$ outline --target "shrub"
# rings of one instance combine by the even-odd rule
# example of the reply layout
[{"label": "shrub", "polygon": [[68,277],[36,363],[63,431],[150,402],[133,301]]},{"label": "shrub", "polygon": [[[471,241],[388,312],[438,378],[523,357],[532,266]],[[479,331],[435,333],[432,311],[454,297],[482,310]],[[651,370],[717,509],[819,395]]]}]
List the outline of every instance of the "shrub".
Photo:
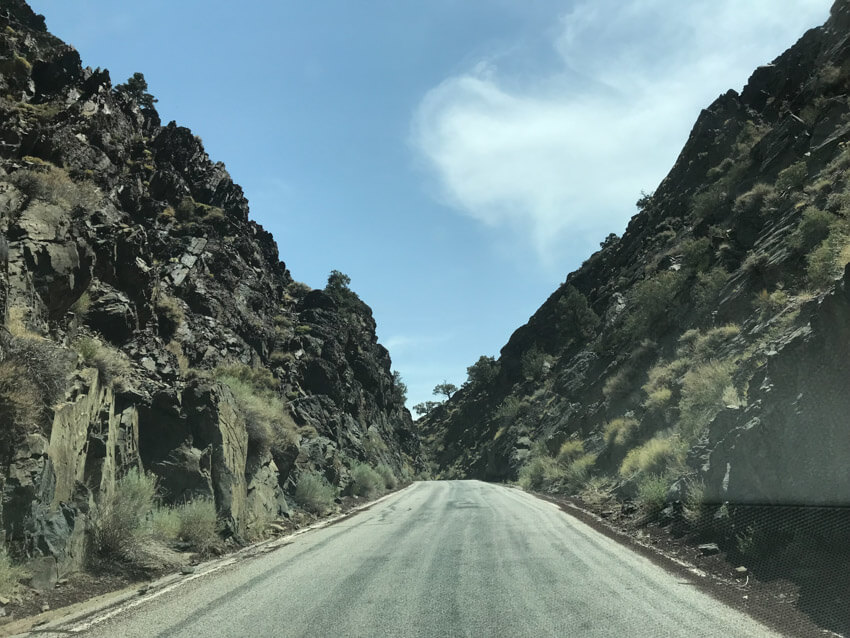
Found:
[{"label": "shrub", "polygon": [[380,434],[376,429],[369,429],[363,440],[363,449],[368,459],[375,461],[388,451],[388,448],[386,443]]},{"label": "shrub", "polygon": [[659,475],[648,475],[640,478],[637,484],[637,501],[640,507],[649,515],[653,515],[661,511],[666,504],[668,487],[668,480]]},{"label": "shrub", "polygon": [[709,330],[703,334],[699,334],[693,343],[692,354],[692,358],[696,361],[706,361],[717,356],[718,350],[724,346],[735,337],[740,334],[740,327],[735,324],[727,324]]},{"label": "shrub", "polygon": [[793,247],[804,252],[807,252],[824,240],[828,236],[830,228],[836,219],[831,213],[821,210],[813,206],[809,206],[804,210],[800,221],[797,227],[790,237],[790,242]]},{"label": "shrub", "polygon": [[683,278],[679,273],[672,271],[664,271],[635,285],[629,295],[628,314],[625,321],[624,328],[625,336],[633,341],[649,336],[663,334],[671,323],[671,309],[675,298],[681,289],[683,282]]},{"label": "shrub", "polygon": [[689,355],[681,347],[679,353],[680,358],[674,360],[666,363],[660,363],[651,368],[648,373],[648,380],[642,389],[648,394],[654,391],[662,388],[669,387],[678,381],[685,373],[690,366]]},{"label": "shrub", "polygon": [[692,200],[691,211],[691,217],[695,220],[709,219],[720,216],[724,213],[728,205],[728,195],[725,185],[722,181],[718,181],[706,189],[701,191],[695,195]]},{"label": "shrub", "polygon": [[185,314],[183,309],[175,298],[168,295],[162,294],[158,296],[155,305],[155,311],[164,335],[168,338],[172,337],[179,328],[185,321]]},{"label": "shrub", "polygon": [[584,451],[584,445],[582,441],[578,439],[572,439],[564,442],[560,447],[557,457],[556,456],[558,464],[562,466],[568,466],[579,457],[583,455]]},{"label": "shrub", "polygon": [[375,469],[382,479],[386,489],[394,489],[397,485],[397,480],[393,471],[387,464],[380,464]]},{"label": "shrub", "polygon": [[362,463],[358,463],[351,469],[352,481],[352,494],[359,496],[370,497],[380,492],[384,486],[384,480],[380,474],[370,466]]},{"label": "shrub", "polygon": [[23,386],[23,381],[35,387],[41,402],[46,407],[51,406],[64,397],[69,375],[72,368],[71,360],[65,350],[50,340],[35,336],[5,338],[3,342],[6,352],[6,360],[19,368],[24,374],[18,378],[18,383]]},{"label": "shrub", "polygon": [[603,396],[607,399],[617,399],[628,395],[632,388],[632,375],[633,371],[630,365],[624,365],[613,374],[608,376],[602,388]]},{"label": "shrub", "polygon": [[706,488],[704,482],[700,480],[689,480],[686,484],[683,502],[683,515],[686,521],[695,527],[699,527],[706,522],[706,517],[708,513],[705,500],[705,494]]},{"label": "shrub", "polygon": [[306,472],[300,477],[296,486],[295,495],[295,500],[308,511],[321,515],[327,512],[332,508],[336,494],[336,489],[326,481],[324,477],[315,472]]},{"label": "shrub", "polygon": [[660,438],[656,437],[637,447],[631,449],[622,462],[619,472],[622,477],[627,478],[639,474],[663,474],[669,468],[682,462],[684,457],[682,445],[678,440],[671,438]]},{"label": "shrub", "polygon": [[192,549],[199,552],[207,552],[215,546],[219,540],[217,529],[218,520],[214,502],[208,498],[198,498],[180,505],[175,508],[179,521],[178,537],[191,545]]},{"label": "shrub", "polygon": [[672,391],[666,387],[662,387],[649,392],[646,399],[643,404],[648,411],[657,413],[667,407],[672,399]]},{"label": "shrub", "polygon": [[98,371],[101,382],[105,385],[112,385],[121,381],[130,371],[130,364],[118,350],[101,342],[97,339],[90,337],[82,337],[73,344],[75,349],[82,358],[85,365],[94,368]]},{"label": "shrub", "polygon": [[610,502],[615,498],[613,494],[614,483],[610,478],[602,476],[598,476],[587,479],[579,494],[580,498],[587,503],[596,507],[600,507]]},{"label": "shrub", "polygon": [[590,339],[594,334],[600,322],[598,315],[590,308],[585,296],[572,286],[566,286],[564,293],[558,301],[557,307],[559,315],[557,322],[559,330],[571,338]]},{"label": "shrub", "polygon": [[774,191],[774,187],[764,183],[757,183],[752,189],[736,198],[733,207],[733,211],[738,214],[750,215],[762,212]]},{"label": "shrub", "polygon": [[67,172],[47,162],[43,162],[38,169],[21,169],[11,175],[10,180],[16,187],[30,199],[37,199],[68,208],[80,208],[91,209],[98,205],[101,199],[101,194],[94,185],[89,182],[76,183],[72,181]]},{"label": "shrub", "polygon": [[525,489],[538,490],[550,483],[553,477],[559,475],[559,471],[555,460],[546,456],[534,456],[520,468],[518,479],[518,483]]},{"label": "shrub", "polygon": [[214,373],[215,378],[230,389],[245,423],[249,444],[253,449],[261,451],[270,450],[273,455],[282,452],[296,436],[296,427],[286,405],[277,392],[278,382],[269,371],[264,368],[255,369],[242,365],[237,365],[217,369]]},{"label": "shrub", "polygon": [[596,460],[595,454],[583,454],[567,465],[561,475],[564,486],[570,491],[574,491],[583,486],[588,479],[592,468]]},{"label": "shrub", "polygon": [[73,313],[79,317],[85,317],[91,306],[91,298],[89,293],[85,290],[73,303],[70,308]]},{"label": "shrub", "polygon": [[787,193],[791,191],[801,189],[808,174],[808,170],[804,161],[799,161],[786,168],[779,172],[775,185],[776,190],[782,193]]},{"label": "shrub", "polygon": [[26,570],[22,567],[13,563],[13,562],[4,548],[0,548],[0,595],[9,598],[15,595],[20,586],[20,581],[27,575]]},{"label": "shrub", "polygon": [[726,361],[710,361],[688,371],[685,375],[682,388],[682,398],[679,404],[680,414],[679,428],[686,439],[690,440],[699,436],[711,420],[724,406],[724,396],[728,388],[732,387],[732,374],[735,369],[734,363]]},{"label": "shrub", "polygon": [[525,405],[515,396],[512,395],[505,398],[497,408],[494,413],[494,417],[498,419],[509,421],[517,418]]},{"label": "shrub", "polygon": [[543,375],[547,361],[547,356],[535,346],[523,353],[521,360],[521,364],[523,377],[527,380],[537,380]]},{"label": "shrub", "polygon": [[762,290],[755,298],[754,303],[754,307],[763,317],[776,314],[785,307],[789,299],[788,294],[781,290],[777,290],[769,294],[766,290]]},{"label": "shrub", "polygon": [[682,267],[693,272],[701,272],[706,270],[710,264],[711,254],[711,244],[709,238],[704,237],[696,239],[688,239],[682,242],[679,247],[679,251],[682,256]]},{"label": "shrub", "polygon": [[713,308],[718,297],[729,276],[727,272],[721,267],[716,267],[706,272],[700,272],[697,277],[697,281],[692,289],[691,296],[695,306],[695,310],[699,316],[708,316]]},{"label": "shrub", "polygon": [[104,558],[122,560],[130,560],[134,557],[140,541],[145,535],[145,531],[150,528],[145,524],[148,514],[153,511],[156,493],[156,481],[152,475],[133,469],[115,483],[114,489],[103,494],[93,510],[91,539],[96,554]]},{"label": "shrub", "polygon": [[622,447],[630,443],[636,435],[640,424],[636,419],[629,417],[621,417],[612,420],[605,425],[603,432],[604,439],[609,446],[618,446]]},{"label": "shrub", "polygon": [[157,505],[149,517],[148,521],[150,536],[158,540],[168,542],[176,540],[179,536],[180,532],[180,516],[175,507],[164,505]]}]

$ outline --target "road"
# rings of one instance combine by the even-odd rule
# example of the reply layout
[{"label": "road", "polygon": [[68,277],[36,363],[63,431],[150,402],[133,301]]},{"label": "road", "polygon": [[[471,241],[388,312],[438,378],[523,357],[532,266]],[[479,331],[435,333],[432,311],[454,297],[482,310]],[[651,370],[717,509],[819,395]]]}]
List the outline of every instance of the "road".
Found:
[{"label": "road", "polygon": [[86,630],[84,635],[97,638],[338,637],[477,637],[608,636],[735,638],[777,635],[702,593],[680,576],[672,575],[547,503],[515,489],[473,481],[420,482],[337,524],[297,536],[290,545],[194,581]]}]

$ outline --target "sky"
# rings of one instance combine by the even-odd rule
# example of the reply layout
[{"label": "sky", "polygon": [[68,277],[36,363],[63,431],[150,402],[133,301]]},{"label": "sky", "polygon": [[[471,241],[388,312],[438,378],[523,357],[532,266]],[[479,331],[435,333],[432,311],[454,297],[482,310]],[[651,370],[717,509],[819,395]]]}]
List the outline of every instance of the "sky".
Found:
[{"label": "sky", "polygon": [[379,337],[408,386],[408,406],[432,399],[432,388],[445,379],[460,386],[466,379],[466,368],[483,355],[497,356],[509,337],[611,232],[622,234],[642,191],[652,192],[672,166],[700,111],[730,88],[741,90],[753,70],[777,57],[807,30],[826,20],[831,0],[393,0],[297,2],[293,1],[149,0],[143,3],[108,0],[29,0],[53,33],[78,49],[85,65],[109,69],[114,84],[143,71],[164,124],[173,119],[201,137],[213,161],[223,161],[250,201],[252,217],[273,234],[294,279],[322,288],[332,268],[349,274],[352,288],[373,308]]}]

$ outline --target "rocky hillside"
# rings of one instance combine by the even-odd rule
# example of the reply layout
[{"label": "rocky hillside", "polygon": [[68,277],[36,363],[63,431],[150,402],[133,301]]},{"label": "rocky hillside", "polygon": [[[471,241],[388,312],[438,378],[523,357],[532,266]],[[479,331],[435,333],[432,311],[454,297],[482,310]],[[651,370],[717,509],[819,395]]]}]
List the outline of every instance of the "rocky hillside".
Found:
[{"label": "rocky hillside", "polygon": [[819,509],[782,509],[797,505],[850,506],[850,394],[850,332],[850,167],[850,1],[837,0],[825,26],[811,30],[772,63],[756,69],[742,92],[728,91],[701,113],[674,167],[653,194],[643,195],[623,237],[611,236],[512,336],[496,361],[484,357],[469,368],[469,382],[447,402],[433,409],[420,424],[442,476],[520,481],[533,489],[579,495],[588,503],[606,503],[607,516],[620,507],[639,505],[647,516],[676,519],[679,530],[696,530],[750,566],[759,558],[782,556],[793,579],[836,558],[803,553],[815,541],[823,551],[847,546],[849,521],[813,528],[805,524]]},{"label": "rocky hillside", "polygon": [[18,554],[53,556],[64,570],[78,566],[84,557],[91,510],[114,493],[115,480],[133,469],[154,472],[166,504],[211,497],[226,532],[238,539],[260,534],[265,523],[289,512],[297,485],[304,475],[344,490],[352,482],[351,471],[362,462],[403,479],[422,469],[419,444],[404,404],[404,386],[392,372],[389,352],[378,344],[370,308],[349,289],[347,276],[334,271],[325,290],[314,290],[292,279],[270,234],[250,219],[247,199],[220,162],[210,160],[199,137],[172,122],[162,126],[142,76],[114,86],[107,70],[83,68],[76,50],[54,38],[23,0],[4,0],[0,12],[0,295],[5,327],[0,333],[0,487],[4,536]]}]

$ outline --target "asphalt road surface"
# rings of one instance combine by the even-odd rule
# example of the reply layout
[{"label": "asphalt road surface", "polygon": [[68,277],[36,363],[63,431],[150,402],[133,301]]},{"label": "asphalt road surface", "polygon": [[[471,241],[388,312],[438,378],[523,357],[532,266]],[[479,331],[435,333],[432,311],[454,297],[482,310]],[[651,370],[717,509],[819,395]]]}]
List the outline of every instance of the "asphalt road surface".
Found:
[{"label": "asphalt road surface", "polygon": [[691,582],[667,572],[560,511],[557,507],[515,489],[473,481],[419,482],[367,510],[331,526],[299,535],[292,543],[267,554],[205,576],[84,631],[94,638],[337,637],[506,637],[709,637],[739,638],[776,635],[753,620],[701,593]]}]

